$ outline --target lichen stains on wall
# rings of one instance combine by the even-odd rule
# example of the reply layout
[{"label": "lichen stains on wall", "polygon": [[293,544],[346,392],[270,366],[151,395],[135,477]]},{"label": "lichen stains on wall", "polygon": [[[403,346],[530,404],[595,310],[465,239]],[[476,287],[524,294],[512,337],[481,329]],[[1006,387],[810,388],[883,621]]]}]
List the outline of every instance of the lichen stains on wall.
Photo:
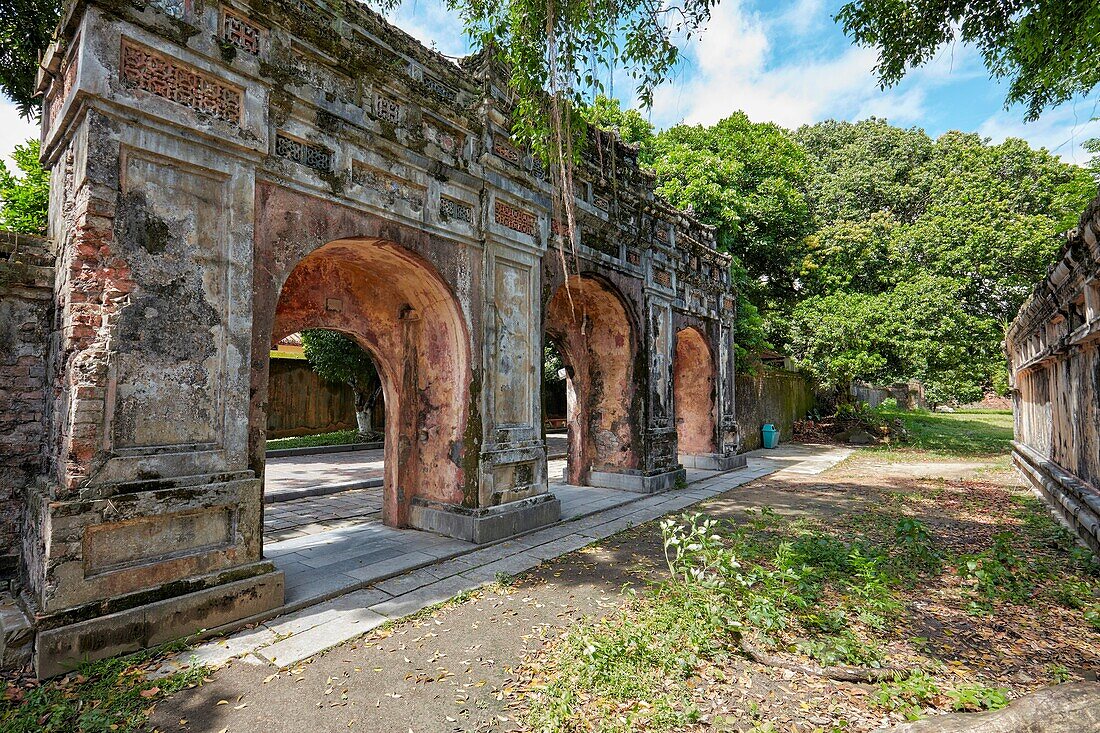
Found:
[{"label": "lichen stains on wall", "polygon": [[636,337],[622,300],[607,284],[593,278],[572,276],[560,287],[548,304],[546,314],[546,335],[557,344],[571,374],[568,387],[569,465],[569,482],[584,485],[591,470],[637,469],[641,458],[634,449],[636,437],[631,408],[637,386],[635,372]]},{"label": "lichen stains on wall", "polygon": [[706,454],[716,452],[715,404],[714,398],[715,376],[713,357],[703,335],[694,328],[680,330],[676,338],[673,372],[674,407],[679,454]]}]

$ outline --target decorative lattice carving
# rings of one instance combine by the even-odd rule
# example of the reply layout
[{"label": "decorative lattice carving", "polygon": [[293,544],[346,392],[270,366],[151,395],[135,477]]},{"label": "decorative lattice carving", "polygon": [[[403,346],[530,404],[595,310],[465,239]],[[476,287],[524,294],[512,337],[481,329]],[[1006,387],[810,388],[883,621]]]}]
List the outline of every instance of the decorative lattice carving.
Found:
[{"label": "decorative lattice carving", "polygon": [[507,204],[500,200],[496,200],[494,211],[494,221],[498,224],[512,230],[534,236],[536,217],[532,214]]},{"label": "decorative lattice carving", "polygon": [[513,164],[519,166],[521,159],[521,155],[518,149],[503,138],[499,136],[493,136],[493,152],[496,156]]},{"label": "decorative lattice carving", "polygon": [[655,228],[655,236],[658,242],[668,245],[669,240],[669,232],[667,226],[660,224]]},{"label": "decorative lattice carving", "polygon": [[378,94],[375,100],[375,114],[378,119],[389,124],[396,126],[400,125],[402,108],[401,104],[385,96]]},{"label": "decorative lattice carving", "polygon": [[439,210],[440,218],[445,221],[454,220],[461,221],[470,224],[473,222],[473,210],[472,206],[451,198],[443,196],[440,200]]},{"label": "decorative lattice carving", "polygon": [[421,210],[425,204],[426,190],[420,187],[398,178],[384,170],[372,167],[355,160],[352,167],[352,178],[353,182],[381,194],[391,205],[397,201],[405,201],[416,211]]},{"label": "decorative lattice carving", "polygon": [[658,284],[664,287],[671,287],[672,282],[671,275],[667,270],[661,269],[656,269],[654,272],[654,281]]},{"label": "decorative lattice carving", "polygon": [[233,45],[245,52],[254,55],[260,55],[263,33],[263,29],[241,16],[227,9],[223,11],[222,26],[222,38]]},{"label": "decorative lattice carving", "polygon": [[735,311],[736,307],[736,302],[734,298],[726,295],[723,299],[723,304],[724,310],[731,313]]},{"label": "decorative lattice carving", "polygon": [[429,76],[424,75],[422,79],[421,83],[431,94],[450,104],[454,103],[457,97],[457,91],[443,83]]},{"label": "decorative lattice carving", "polygon": [[124,38],[121,48],[121,75],[125,81],[143,90],[190,108],[234,124],[240,124],[240,116],[242,91],[210,75],[192,68],[152,50],[140,46]]},{"label": "decorative lattice carving", "polygon": [[610,199],[606,196],[602,194],[594,194],[593,197],[592,202],[595,207],[605,212],[610,211],[611,205]]},{"label": "decorative lattice carving", "polygon": [[640,265],[641,260],[641,256],[639,250],[632,248],[627,248],[626,258],[628,263],[635,266]]},{"label": "decorative lattice carving", "polygon": [[276,137],[275,153],[280,157],[320,171],[330,172],[332,168],[332,151],[320,145],[295,139],[280,133]]}]

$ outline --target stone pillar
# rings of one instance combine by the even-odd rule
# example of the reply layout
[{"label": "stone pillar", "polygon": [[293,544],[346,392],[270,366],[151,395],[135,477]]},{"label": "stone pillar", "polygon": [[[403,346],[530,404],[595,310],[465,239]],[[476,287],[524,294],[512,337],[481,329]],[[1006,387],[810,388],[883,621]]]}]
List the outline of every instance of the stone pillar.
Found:
[{"label": "stone pillar", "polygon": [[[262,556],[262,505],[260,480],[247,467],[248,368],[250,356],[254,162],[266,140],[264,93],[181,47],[87,5],[77,5],[63,31],[63,43],[49,53],[41,82],[48,99],[43,128],[43,159],[56,183],[51,198],[50,231],[57,248],[57,336],[52,361],[50,472],[27,499],[32,550],[25,555],[26,599],[38,627],[35,660],[40,677],[58,673],[74,662],[126,652],[233,622],[282,604],[283,578]],[[187,81],[220,91],[218,108],[200,110],[168,99],[211,99],[162,87]],[[178,67],[190,75],[162,73]]]},{"label": "stone pillar", "polygon": [[645,288],[645,332],[642,345],[647,384],[646,399],[642,489],[649,491],[659,491],[671,488],[686,478],[686,471],[679,465],[677,453],[677,433],[674,416],[673,395],[673,366],[675,347],[675,331],[673,325],[672,300],[664,290],[649,287]]},{"label": "stone pillar", "polygon": [[737,418],[736,391],[736,334],[735,330],[736,302],[732,294],[727,294],[720,299],[721,308],[719,321],[715,326],[717,336],[714,357],[716,361],[716,395],[717,413],[716,428],[718,432],[715,440],[720,453],[716,456],[716,466],[722,470],[728,470],[746,465],[746,458],[739,454],[742,445],[740,428]]},{"label": "stone pillar", "polygon": [[546,449],[542,434],[541,373],[543,355],[541,333],[531,325],[541,323],[540,258],[546,248],[533,202],[522,202],[500,191],[486,198],[484,229],[486,233],[484,265],[483,372],[486,378],[480,394],[482,425],[471,424],[467,430],[480,432],[478,496],[468,498],[469,507],[414,506],[412,525],[479,543],[493,541],[552,523],[560,519],[560,501],[548,491]]}]

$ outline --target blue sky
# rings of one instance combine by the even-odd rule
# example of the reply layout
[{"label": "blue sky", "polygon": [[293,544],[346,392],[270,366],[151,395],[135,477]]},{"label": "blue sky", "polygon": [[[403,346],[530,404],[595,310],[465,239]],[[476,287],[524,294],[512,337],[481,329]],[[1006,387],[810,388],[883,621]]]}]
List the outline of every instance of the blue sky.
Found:
[{"label": "blue sky", "polygon": [[[1047,111],[1037,122],[1024,124],[1022,108],[1003,109],[1005,84],[990,80],[975,50],[959,45],[943,50],[933,62],[914,71],[897,87],[881,91],[872,72],[876,57],[873,51],[853,47],[833,19],[841,0],[721,0],[704,35],[684,47],[684,60],[673,80],[657,91],[650,119],[660,128],[681,122],[711,124],[741,108],[755,121],[771,121],[790,127],[827,119],[859,120],[875,114],[901,126],[917,126],[936,136],[951,128],[978,132],[998,142],[1011,135],[1056,152],[1066,161],[1084,164],[1090,156],[1081,149],[1082,141],[1100,134],[1100,122],[1089,121],[1096,115],[1100,92]],[[441,52],[458,56],[468,51],[458,18],[436,0],[409,0],[391,16],[391,21]],[[7,156],[15,144],[38,131],[16,117],[12,104],[0,103],[0,155]],[[631,105],[629,80],[617,79],[615,92]]]}]

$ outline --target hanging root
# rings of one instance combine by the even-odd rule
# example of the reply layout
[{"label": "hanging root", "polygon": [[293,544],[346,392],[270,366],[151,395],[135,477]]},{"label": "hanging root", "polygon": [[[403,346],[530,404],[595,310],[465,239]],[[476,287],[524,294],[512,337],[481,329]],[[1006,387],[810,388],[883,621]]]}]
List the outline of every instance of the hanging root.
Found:
[{"label": "hanging root", "polygon": [[825,667],[791,661],[762,651],[751,643],[747,635],[741,634],[740,647],[745,654],[758,663],[763,665],[839,681],[873,683],[886,682],[904,679],[910,676],[914,671],[895,668],[877,668],[846,666],[833,666]]}]

